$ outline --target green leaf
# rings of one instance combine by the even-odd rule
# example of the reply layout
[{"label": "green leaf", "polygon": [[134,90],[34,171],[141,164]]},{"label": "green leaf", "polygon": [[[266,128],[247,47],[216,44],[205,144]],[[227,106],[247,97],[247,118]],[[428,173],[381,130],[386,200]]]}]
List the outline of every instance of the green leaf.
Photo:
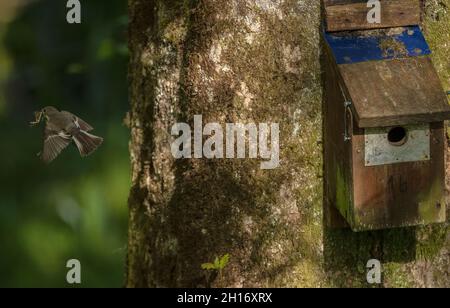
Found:
[{"label": "green leaf", "polygon": [[229,254],[225,254],[220,260],[219,264],[219,268],[222,269],[224,269],[225,268],[229,261],[230,256]]},{"label": "green leaf", "polygon": [[201,265],[201,268],[207,270],[220,270],[224,269],[229,262],[230,256],[229,254],[226,254],[220,258],[216,257],[213,263],[205,263]]},{"label": "green leaf", "polygon": [[214,261],[214,267],[215,269],[219,269],[220,267],[220,261],[218,257],[216,257]]},{"label": "green leaf", "polygon": [[201,268],[207,270],[213,270],[215,269],[214,264],[210,263],[205,263],[201,265]]}]

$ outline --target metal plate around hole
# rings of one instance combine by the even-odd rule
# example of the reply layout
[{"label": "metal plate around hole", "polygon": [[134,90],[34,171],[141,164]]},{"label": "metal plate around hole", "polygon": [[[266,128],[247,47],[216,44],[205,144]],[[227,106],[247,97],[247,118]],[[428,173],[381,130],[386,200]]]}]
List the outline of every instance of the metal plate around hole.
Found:
[{"label": "metal plate around hole", "polygon": [[425,161],[430,160],[430,124],[424,124],[422,125],[401,126],[406,129],[407,141],[403,145],[399,146],[392,145],[388,140],[388,132],[394,127],[372,128],[365,128],[365,166],[374,166],[399,163],[418,161]]}]

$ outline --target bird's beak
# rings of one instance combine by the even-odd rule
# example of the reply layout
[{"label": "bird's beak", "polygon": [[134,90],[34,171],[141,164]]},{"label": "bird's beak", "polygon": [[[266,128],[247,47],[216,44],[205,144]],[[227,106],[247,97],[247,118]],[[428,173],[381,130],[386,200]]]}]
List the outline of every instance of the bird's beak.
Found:
[{"label": "bird's beak", "polygon": [[31,122],[30,121],[30,126],[32,126],[32,127],[37,125],[41,122],[43,113],[43,111],[39,111],[34,113],[35,117],[35,121]]}]

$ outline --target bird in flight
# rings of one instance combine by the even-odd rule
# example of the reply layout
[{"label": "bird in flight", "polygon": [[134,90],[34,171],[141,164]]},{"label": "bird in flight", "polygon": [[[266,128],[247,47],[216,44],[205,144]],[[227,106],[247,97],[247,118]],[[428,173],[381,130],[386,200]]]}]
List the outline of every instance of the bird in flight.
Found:
[{"label": "bird in flight", "polygon": [[93,127],[72,113],[65,111],[59,111],[54,107],[48,106],[35,113],[35,120],[29,124],[32,126],[36,126],[43,120],[45,121],[43,150],[37,155],[46,163],[51,163],[73,140],[82,157],[84,157],[94,152],[103,142],[103,138],[87,133],[93,130]]}]

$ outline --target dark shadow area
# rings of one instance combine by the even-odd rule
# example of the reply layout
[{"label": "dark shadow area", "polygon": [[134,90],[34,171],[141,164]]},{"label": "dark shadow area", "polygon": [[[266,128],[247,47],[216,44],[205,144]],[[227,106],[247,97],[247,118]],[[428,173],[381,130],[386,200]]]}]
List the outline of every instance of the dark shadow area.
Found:
[{"label": "dark shadow area", "polygon": [[333,284],[339,287],[353,286],[355,285],[368,286],[366,279],[367,268],[366,267],[368,261],[372,259],[376,259],[383,263],[393,262],[398,263],[407,263],[416,259],[416,228],[406,228],[378,231],[356,233],[349,229],[332,229],[324,227],[324,251],[325,265],[329,278]]},{"label": "dark shadow area", "polygon": [[[201,167],[193,169],[188,161],[178,163],[176,175],[177,180],[176,189],[169,206],[167,215],[170,235],[176,238],[181,246],[179,251],[183,253],[177,257],[183,259],[182,265],[176,269],[182,272],[181,277],[189,277],[189,281],[181,281],[179,285],[210,286],[205,271],[201,269],[201,263],[212,262],[214,258],[230,252],[235,260],[239,260],[239,256],[234,252],[239,251],[244,254],[250,250],[259,251],[250,247],[245,247],[246,240],[242,228],[243,216],[264,218],[264,209],[255,209],[255,190],[245,177],[240,180],[236,179],[231,166],[224,166],[223,162],[203,162]],[[205,259],[205,255],[210,257]]]},{"label": "dark shadow area", "polygon": [[[60,287],[69,286],[66,282],[66,262],[71,258],[80,259],[82,267],[82,287],[122,286],[126,248],[127,198],[130,184],[128,149],[129,131],[121,124],[127,110],[127,69],[128,53],[126,43],[126,1],[82,1],[82,25],[71,25],[66,22],[66,1],[39,0],[35,1],[24,1],[24,6],[18,9],[7,23],[0,23],[0,63],[5,64],[0,75],[0,133],[3,146],[0,164],[0,241],[2,245],[0,260],[0,287]],[[42,148],[42,127],[30,128],[28,124],[33,118],[33,112],[49,105],[73,112],[94,126],[94,133],[105,138],[104,144],[91,156],[82,159],[75,146],[70,146],[50,165],[45,165],[35,156]]]}]

